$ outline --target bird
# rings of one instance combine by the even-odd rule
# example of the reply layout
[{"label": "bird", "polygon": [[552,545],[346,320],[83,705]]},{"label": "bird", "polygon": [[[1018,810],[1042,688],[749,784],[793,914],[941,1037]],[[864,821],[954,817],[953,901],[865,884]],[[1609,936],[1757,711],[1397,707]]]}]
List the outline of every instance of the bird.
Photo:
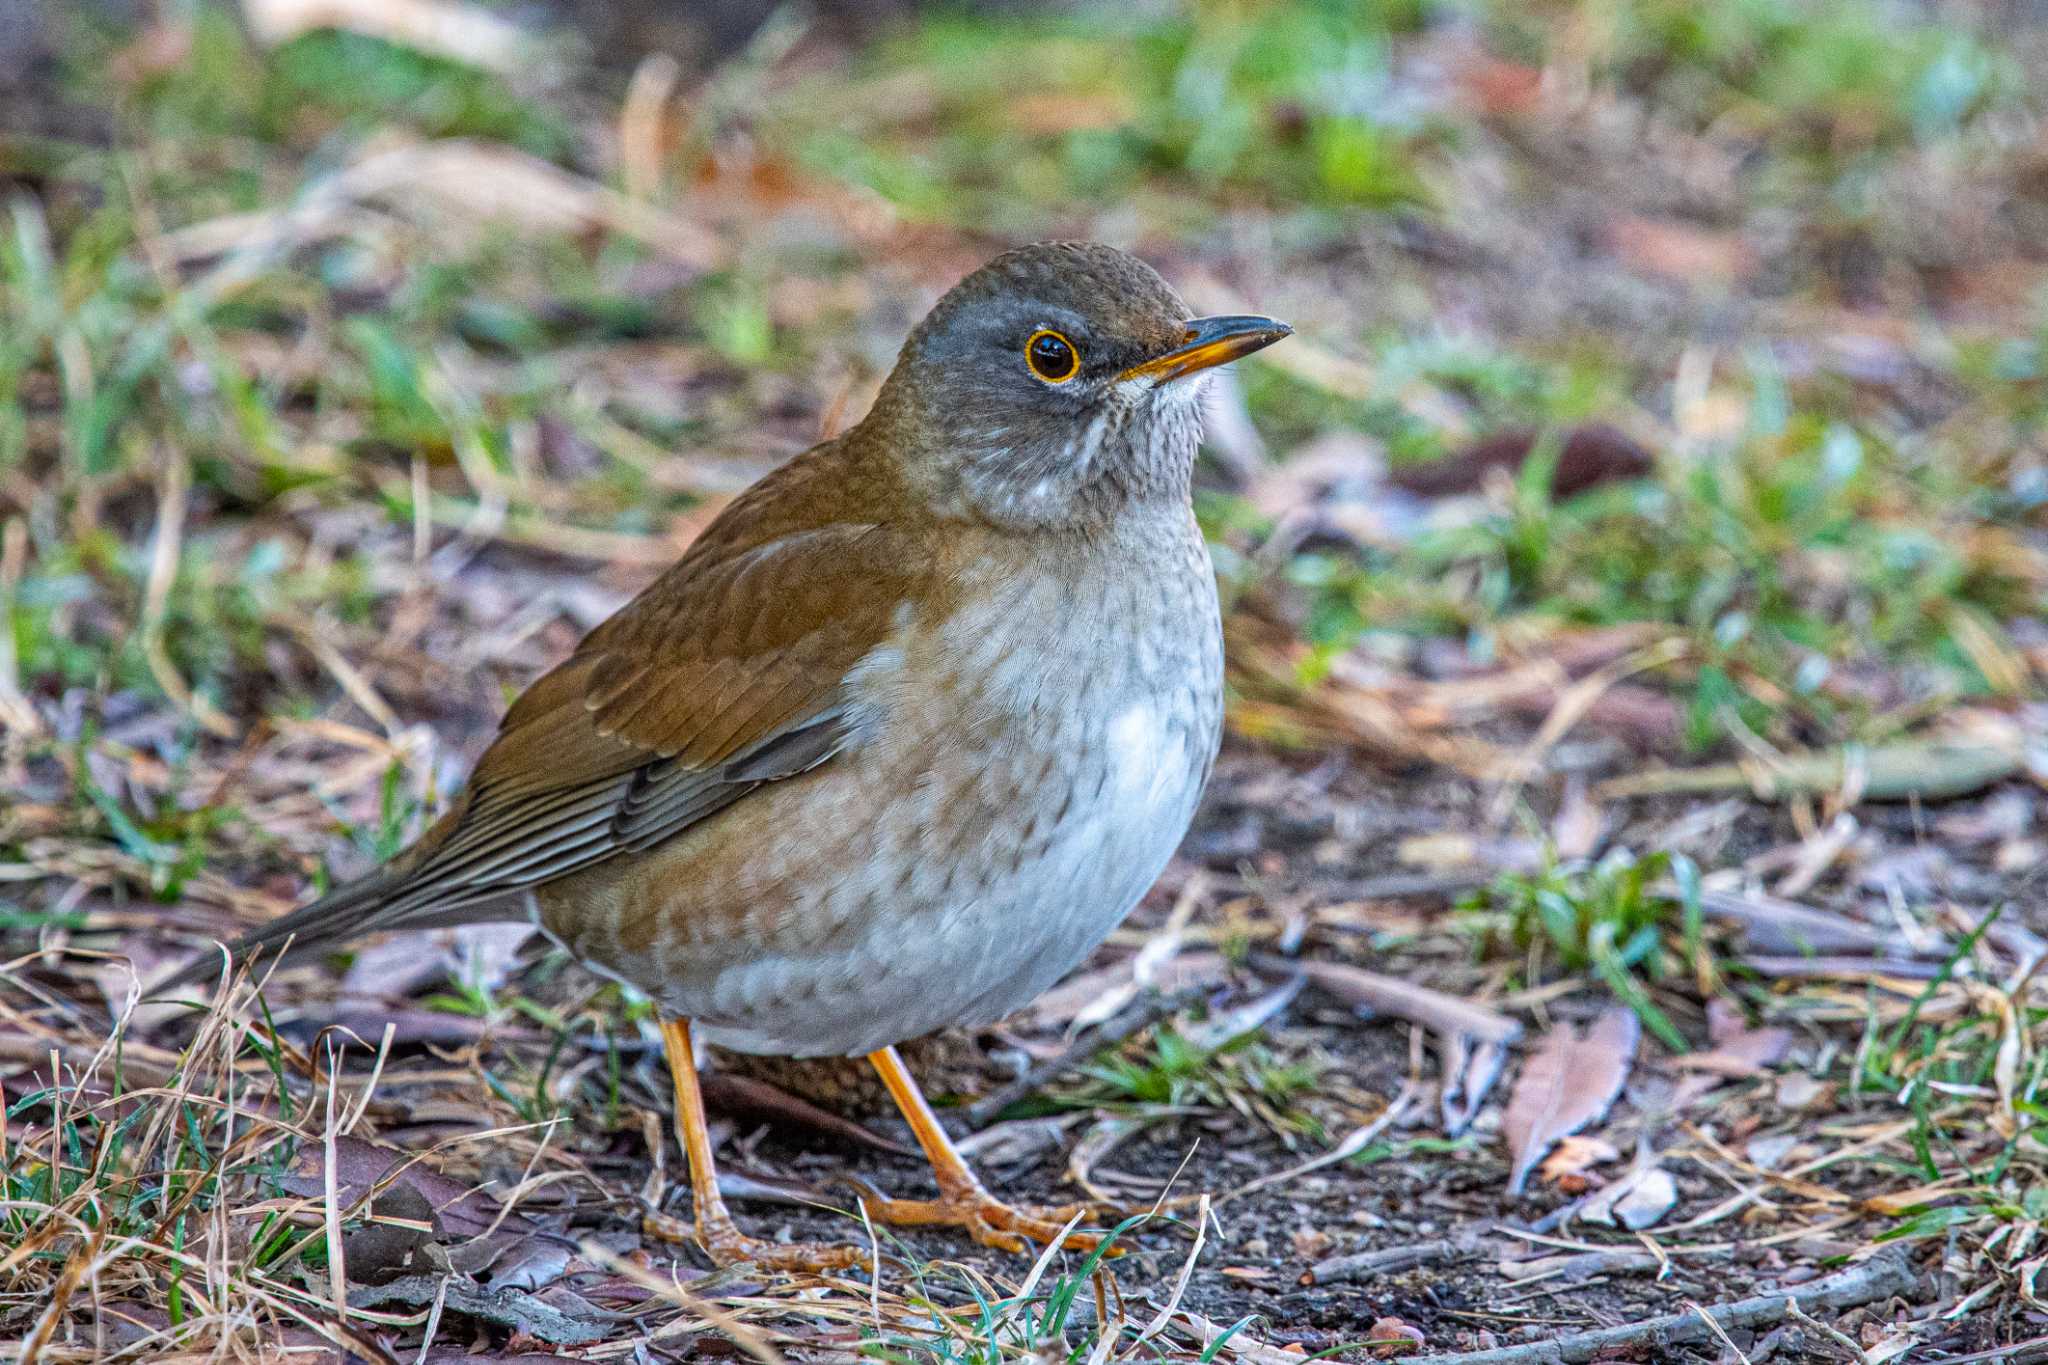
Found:
[{"label": "bird", "polygon": [[1103,243],[1046,241],[1002,253],[949,289],[912,330],[863,420],[773,470],[727,504],[669,568],[517,698],[448,810],[384,867],[264,926],[180,974],[189,980],[259,956],[332,952],[365,933],[529,919],[559,946],[653,1001],[674,1089],[675,1121],[690,1170],[694,1240],[715,1263],[814,1273],[866,1263],[858,1246],[770,1242],[742,1232],[720,1195],[697,1072],[696,1045],[796,1057],[864,1056],[873,1064],[933,1167],[937,1199],[897,1199],[859,1185],[875,1222],[958,1227],[981,1244],[1021,1253],[1033,1242],[1093,1250],[1100,1238],[1074,1229],[1085,1210],[1006,1204],[975,1176],[903,1064],[895,1045],[950,1026],[983,1026],[1013,1013],[1079,964],[1142,899],[1189,828],[1221,743],[1223,648],[1215,575],[1190,499],[1206,372],[1288,337],[1288,325],[1256,315],[1195,316],[1151,265]]}]

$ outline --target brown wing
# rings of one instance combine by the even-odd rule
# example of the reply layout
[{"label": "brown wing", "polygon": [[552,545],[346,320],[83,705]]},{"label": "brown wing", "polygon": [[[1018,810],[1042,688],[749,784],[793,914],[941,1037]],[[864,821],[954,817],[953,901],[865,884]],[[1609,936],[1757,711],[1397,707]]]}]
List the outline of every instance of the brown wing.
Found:
[{"label": "brown wing", "polygon": [[[501,917],[503,897],[663,840],[768,783],[829,762],[850,733],[847,673],[893,632],[902,603],[936,605],[948,585],[924,530],[884,448],[892,433],[864,425],[786,465],[738,497],[672,568],[515,701],[455,807],[386,868],[261,927],[229,950],[244,957],[289,944],[297,954],[330,949],[367,932]],[[204,956],[158,989],[210,975],[222,960]]]},{"label": "brown wing", "polygon": [[[458,805],[391,867],[374,928],[427,921],[454,909],[559,878],[621,852],[649,847],[725,806],[762,783],[809,770],[837,753],[850,727],[844,683],[850,669],[888,636],[900,605],[928,587],[928,542],[899,523],[834,521],[805,525],[819,471],[807,459],[751,490],[707,531],[688,555],[514,702]],[[832,505],[870,502],[841,490]]]}]

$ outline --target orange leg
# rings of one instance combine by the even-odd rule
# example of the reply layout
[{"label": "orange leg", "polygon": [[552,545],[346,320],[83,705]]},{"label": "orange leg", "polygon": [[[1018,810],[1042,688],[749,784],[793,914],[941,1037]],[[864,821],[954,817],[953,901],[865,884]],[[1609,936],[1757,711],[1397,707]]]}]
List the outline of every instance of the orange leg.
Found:
[{"label": "orange leg", "polygon": [[[856,1246],[801,1243],[779,1244],[750,1237],[739,1230],[719,1191],[710,1137],[695,1065],[689,1022],[678,1018],[660,1022],[675,1095],[676,1125],[687,1156],[692,1184],[696,1242],[720,1265],[746,1262],[767,1270],[819,1273],[866,1264],[870,1254]],[[644,1223],[647,1233],[668,1240],[680,1240],[680,1230],[667,1217],[652,1213]]]},{"label": "orange leg", "polygon": [[[941,1196],[936,1200],[896,1200],[881,1195],[863,1181],[853,1180],[874,1220],[895,1225],[946,1225],[964,1228],[977,1242],[1015,1253],[1026,1252],[1028,1240],[1044,1243],[1060,1240],[1065,1225],[1088,1206],[1076,1205],[1060,1208],[1021,1208],[1001,1202],[984,1187],[953,1144],[892,1045],[868,1055],[910,1125],[932,1167]],[[1093,1234],[1071,1233],[1061,1243],[1070,1250],[1092,1251],[1101,1240]]]}]

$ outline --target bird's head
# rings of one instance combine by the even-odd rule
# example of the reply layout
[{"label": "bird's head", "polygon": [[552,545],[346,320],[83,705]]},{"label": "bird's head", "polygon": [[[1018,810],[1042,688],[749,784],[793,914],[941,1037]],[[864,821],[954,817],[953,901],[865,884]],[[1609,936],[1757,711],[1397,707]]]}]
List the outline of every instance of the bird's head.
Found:
[{"label": "bird's head", "polygon": [[954,286],[912,332],[876,406],[903,451],[908,473],[960,510],[1010,526],[1052,524],[1094,514],[1119,497],[1185,496],[1187,477],[1200,437],[1200,376],[1207,370],[1265,347],[1291,333],[1289,326],[1263,316],[1194,317],[1155,270],[1125,252],[1101,244],[1061,242],[1031,245],[999,256]]}]

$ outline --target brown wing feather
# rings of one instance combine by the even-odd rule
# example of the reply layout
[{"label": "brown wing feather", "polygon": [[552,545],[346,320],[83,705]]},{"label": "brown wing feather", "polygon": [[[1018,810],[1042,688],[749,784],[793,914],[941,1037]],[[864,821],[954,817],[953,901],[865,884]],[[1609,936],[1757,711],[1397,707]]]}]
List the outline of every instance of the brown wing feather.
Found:
[{"label": "brown wing feather", "polygon": [[829,444],[798,458],[736,499],[679,562],[515,700],[455,806],[386,869],[265,926],[237,946],[247,952],[285,943],[310,952],[374,930],[495,917],[508,895],[671,837],[761,785],[828,762],[848,733],[843,685],[851,668],[892,633],[901,603],[930,600],[943,590],[923,528],[902,518],[909,504],[886,462],[839,444]]},{"label": "brown wing feather", "polygon": [[670,834],[786,772],[771,753],[797,735],[790,757],[799,772],[827,759],[844,733],[842,683],[855,664],[888,636],[898,605],[916,592],[917,554],[901,529],[871,523],[810,528],[723,554],[716,539],[689,556],[586,639],[574,655],[521,696],[474,771],[460,812],[412,865],[392,908],[409,917],[460,899],[497,895],[550,880]]}]

